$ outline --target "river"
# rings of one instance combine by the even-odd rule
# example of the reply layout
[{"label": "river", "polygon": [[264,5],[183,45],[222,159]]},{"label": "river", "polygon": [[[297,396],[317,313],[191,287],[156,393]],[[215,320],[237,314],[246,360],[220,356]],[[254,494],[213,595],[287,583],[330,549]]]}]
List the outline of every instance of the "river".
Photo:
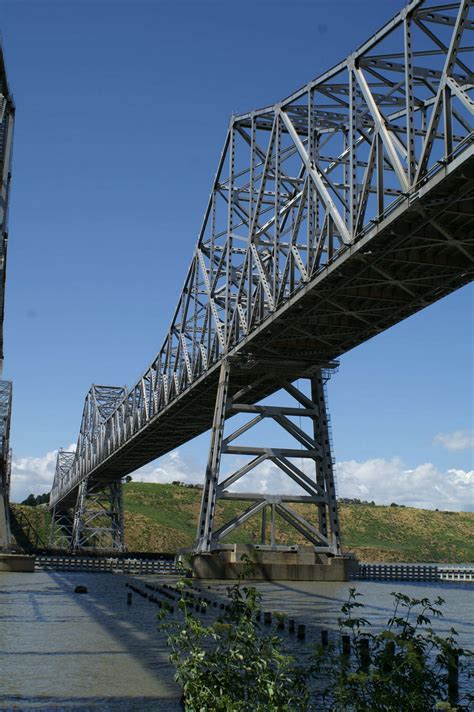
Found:
[{"label": "river", "polygon": [[[50,710],[113,711],[180,710],[179,690],[173,680],[174,671],[168,660],[168,651],[163,635],[156,630],[157,606],[134,594],[132,606],[127,606],[125,583],[134,579],[122,575],[38,571],[32,574],[0,573],[0,710],[25,710],[37,708]],[[376,625],[385,622],[392,610],[390,591],[400,591],[410,596],[435,598],[440,594],[445,600],[443,621],[435,625],[442,632],[453,626],[458,630],[460,645],[474,648],[474,585],[461,583],[360,582],[352,584],[276,582],[259,584],[265,609],[281,611],[308,625],[307,646],[317,634],[320,627],[335,628],[338,612],[353,584],[364,596],[368,616]],[[143,588],[145,582],[173,582],[174,577],[136,577],[135,584]],[[224,585],[212,581],[211,594],[220,597],[225,591]],[[74,594],[74,587],[80,583],[88,587],[88,594]]]}]

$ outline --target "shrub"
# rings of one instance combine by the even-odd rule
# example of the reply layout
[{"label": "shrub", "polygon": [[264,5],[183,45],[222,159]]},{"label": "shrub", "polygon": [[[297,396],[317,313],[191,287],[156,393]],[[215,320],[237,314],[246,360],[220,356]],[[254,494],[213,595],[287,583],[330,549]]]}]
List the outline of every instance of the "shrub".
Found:
[{"label": "shrub", "polygon": [[265,635],[255,617],[260,605],[261,595],[254,587],[242,587],[240,583],[227,588],[228,611],[207,625],[192,614],[186,592],[189,581],[183,580],[179,585],[182,591],[179,607],[185,618],[179,622],[162,621],[161,626],[168,633],[168,643],[172,650],[170,658],[176,667],[175,678],[182,688],[186,712],[302,712],[325,709],[334,712],[430,712],[434,710],[467,710],[474,697],[468,694],[456,706],[453,689],[449,695],[448,667],[454,670],[461,656],[468,658],[473,654],[458,647],[453,628],[446,639],[438,636],[431,627],[431,617],[440,618],[443,599],[414,599],[400,593],[394,593],[394,610],[385,629],[378,633],[369,632],[370,621],[356,614],[363,605],[359,600],[361,595],[352,588],[338,620],[340,634],[349,634],[352,654],[347,655],[340,644],[326,647],[318,646],[310,662],[299,667],[293,658],[282,650],[282,641],[277,635]]},{"label": "shrub", "polygon": [[194,616],[183,595],[178,607],[184,612],[184,622],[180,624],[166,623],[161,625],[168,631],[168,643],[172,650],[170,658],[176,667],[176,679],[182,688],[186,712],[210,711],[217,712],[237,712],[248,710],[259,712],[297,712],[306,710],[308,695],[304,671],[298,668],[291,656],[281,653],[281,642],[278,636],[263,635],[254,619],[260,600],[260,595],[255,588],[242,587],[238,584],[228,588],[229,611],[208,626]]},{"label": "shrub", "polygon": [[343,617],[338,618],[340,633],[350,633],[352,657],[343,654],[339,645],[327,649],[317,648],[312,674],[326,680],[322,696],[330,709],[348,712],[384,712],[388,710],[408,712],[429,712],[436,709],[451,710],[469,709],[469,704],[474,698],[469,694],[455,706],[451,705],[457,695],[450,683],[449,668],[457,676],[460,657],[469,658],[471,653],[458,647],[456,640],[457,633],[453,628],[446,639],[437,635],[431,627],[431,617],[440,618],[443,599],[438,597],[433,604],[428,598],[419,599],[411,598],[401,593],[392,593],[394,600],[394,610],[384,630],[375,634],[369,632],[370,621],[353,614],[364,605],[357,600],[362,596],[351,588],[348,602],[342,608]]}]

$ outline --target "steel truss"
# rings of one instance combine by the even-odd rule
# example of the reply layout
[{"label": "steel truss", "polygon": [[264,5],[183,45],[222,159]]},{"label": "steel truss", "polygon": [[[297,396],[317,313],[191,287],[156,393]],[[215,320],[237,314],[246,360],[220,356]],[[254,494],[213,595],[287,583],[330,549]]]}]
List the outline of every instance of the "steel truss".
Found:
[{"label": "steel truss", "polygon": [[[201,508],[197,532],[196,551],[201,554],[218,547],[222,540],[247,520],[260,513],[262,517],[262,546],[266,546],[266,517],[268,507],[271,513],[271,548],[276,548],[276,514],[278,514],[316,548],[317,552],[334,555],[341,553],[341,543],[329,425],[325,394],[325,383],[329,377],[329,370],[318,369],[309,379],[311,387],[311,398],[292,383],[282,379],[281,386],[296,402],[297,406],[275,406],[241,403],[242,391],[230,396],[231,361],[225,358],[221,366]],[[284,495],[232,492],[227,489],[266,461],[270,461],[306,494]],[[257,447],[233,443],[244,434],[249,432],[265,418],[269,418],[296,441],[292,447]],[[217,501],[230,499],[251,503],[245,511],[217,528],[214,523]],[[250,460],[220,481],[221,459],[223,454],[253,456]],[[238,413],[253,417],[226,437],[224,431],[226,419]],[[314,504],[318,526],[290,507],[290,503]],[[295,418],[309,420],[313,428],[310,434],[300,425],[294,422]],[[306,462],[307,467],[296,465],[295,458]],[[313,471],[312,475],[307,473],[309,462]],[[246,389],[246,396],[252,388],[251,384]]]},{"label": "steel truss", "polygon": [[[50,545],[78,549],[88,546],[96,548],[124,550],[122,494],[121,481],[107,482],[98,482],[86,475],[81,481],[77,495],[74,511],[71,516],[70,507],[64,508],[53,506]],[[79,457],[86,471],[94,464],[94,446],[101,431],[101,426],[109,417],[126,392],[125,387],[120,387],[93,385],[90,389],[85,402],[78,441],[75,452],[58,451],[55,476],[54,481],[66,485],[70,480],[74,464]]]},{"label": "steel truss", "polygon": [[[310,365],[329,361],[471,280],[474,248],[472,234],[473,171],[472,114],[473,70],[468,63],[472,52],[472,0],[441,4],[433,0],[411,0],[396,17],[342,62],[277,104],[231,118],[197,243],[178,303],[162,348],[142,377],[130,390],[111,388],[108,415],[97,417],[96,393],[89,391],[76,456],[67,476],[54,479],[50,502],[63,508],[76,498],[81,481],[90,476],[104,482],[121,477],[210,427],[220,362],[236,353],[248,358],[301,359],[301,377]],[[266,384],[267,395],[279,388],[276,382]]]},{"label": "steel truss", "polygon": [[0,375],[3,364],[3,335],[4,309],[8,239],[8,212],[11,180],[13,137],[14,130],[15,108],[9,89],[2,50],[0,47]]},{"label": "steel truss", "polygon": [[88,547],[98,549],[124,551],[124,530],[122,496],[122,484],[120,480],[110,483],[104,487],[104,483],[94,483],[87,478],[80,483],[77,503],[75,511],[72,539],[72,549],[79,550]]},{"label": "steel truss", "polygon": [[74,517],[74,512],[69,509],[64,510],[54,507],[52,511],[52,518],[48,546],[54,549],[72,549]]},{"label": "steel truss", "polygon": [[0,380],[0,550],[9,550],[11,543],[9,501],[11,474],[10,424],[11,420],[12,396],[12,383],[9,381]]},{"label": "steel truss", "polygon": [[[0,46],[0,376],[3,368],[3,333],[8,237],[8,213],[11,181],[13,137],[14,129],[15,108],[8,84],[4,60],[3,51]],[[12,383],[7,381],[0,381],[0,549],[9,549],[11,545],[11,536],[9,518],[9,506],[11,463],[11,451],[9,445],[9,440],[12,394]]]},{"label": "steel truss", "polygon": [[[50,548],[63,548],[70,549],[72,545],[74,514],[69,508],[64,509],[54,506],[52,510],[52,517],[49,541]],[[75,452],[68,452],[62,449],[59,449],[56,462],[55,481],[63,481],[69,475],[75,456]]]}]

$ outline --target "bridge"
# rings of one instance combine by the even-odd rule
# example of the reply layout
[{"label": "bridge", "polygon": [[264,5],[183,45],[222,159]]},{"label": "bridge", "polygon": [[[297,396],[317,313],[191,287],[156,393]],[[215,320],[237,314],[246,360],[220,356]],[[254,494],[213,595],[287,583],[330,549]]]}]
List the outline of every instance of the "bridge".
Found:
[{"label": "bridge", "polygon": [[[59,451],[50,504],[53,515],[52,539],[76,549],[101,545],[123,548],[121,481],[126,475],[211,428],[211,437],[195,550],[203,554],[219,548],[241,523],[258,513],[262,519],[261,549],[278,550],[275,525],[281,517],[306,539],[316,553],[337,556],[341,549],[325,384],[339,356],[473,280],[474,243],[473,73],[472,66],[472,0],[442,3],[431,0],[414,0],[347,58],[278,103],[231,118],[196,245],[174,315],[160,351],[133,388],[93,385],[87,394],[75,453]],[[234,492],[232,485],[267,460],[300,487],[300,496]],[[264,419],[270,419],[294,440],[294,446],[247,446],[237,442]],[[242,500],[248,507],[231,521],[216,523],[218,501],[227,498]],[[251,458],[222,479],[221,456]],[[285,396],[283,406],[261,404],[263,399],[281,391]],[[246,421],[226,436],[226,421],[236,414]],[[314,506],[314,516],[303,516],[294,502]]]},{"label": "bridge", "polygon": [[[11,175],[12,146],[15,109],[8,84],[2,48],[0,46],[0,376],[3,366],[4,353],[3,346],[3,331],[6,275],[8,238],[8,209]],[[11,470],[11,454],[9,442],[12,398],[12,385],[10,381],[0,380],[0,551],[10,549],[11,540],[9,517],[10,474]]]}]

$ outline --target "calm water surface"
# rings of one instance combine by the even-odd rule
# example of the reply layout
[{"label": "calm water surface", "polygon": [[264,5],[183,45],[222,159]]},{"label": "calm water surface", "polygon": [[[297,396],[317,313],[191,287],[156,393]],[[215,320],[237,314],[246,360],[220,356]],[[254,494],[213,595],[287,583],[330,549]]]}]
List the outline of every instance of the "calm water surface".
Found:
[{"label": "calm water surface", "polygon": [[[134,594],[132,607],[127,607],[125,584],[133,578],[111,574],[52,573],[39,571],[33,574],[0,573],[0,710],[32,709],[120,711],[149,710],[180,711],[178,688],[173,680],[174,671],[168,660],[168,651],[162,634],[156,631],[157,606]],[[308,626],[306,643],[298,642],[285,634],[292,652],[299,657],[306,654],[313,640],[319,640],[320,628],[336,629],[339,610],[353,584],[364,596],[368,616],[375,625],[384,623],[392,612],[390,591],[400,591],[410,596],[434,598],[439,595],[446,599],[443,621],[435,623],[439,631],[446,631],[452,626],[458,630],[461,646],[474,648],[474,584],[449,584],[429,583],[417,584],[397,582],[311,583],[274,582],[257,584],[263,595],[263,609],[283,612]],[[224,596],[226,585],[221,582],[209,582],[211,596]],[[175,581],[173,577],[149,577],[136,577],[136,585],[156,581]],[[74,594],[74,586],[84,583],[90,592],[86,595]]]}]

